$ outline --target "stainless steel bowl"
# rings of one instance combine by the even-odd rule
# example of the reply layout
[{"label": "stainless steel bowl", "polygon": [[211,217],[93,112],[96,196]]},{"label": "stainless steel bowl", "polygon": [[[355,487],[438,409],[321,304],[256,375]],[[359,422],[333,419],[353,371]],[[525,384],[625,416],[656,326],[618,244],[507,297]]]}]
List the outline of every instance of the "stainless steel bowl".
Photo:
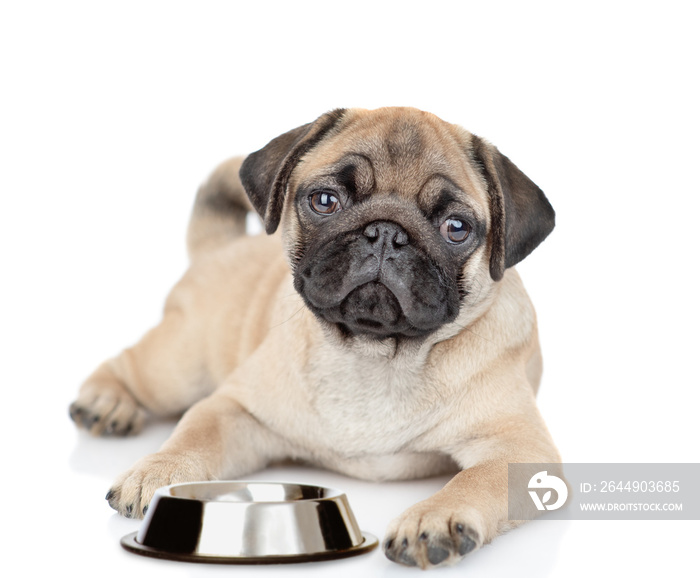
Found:
[{"label": "stainless steel bowl", "polygon": [[344,493],[328,488],[297,484],[235,481],[176,484],[159,489],[150,503],[146,516],[139,530],[122,538],[121,545],[130,552],[155,557],[194,562],[255,564],[301,562],[339,558],[371,551],[378,543],[376,536],[361,532]]}]

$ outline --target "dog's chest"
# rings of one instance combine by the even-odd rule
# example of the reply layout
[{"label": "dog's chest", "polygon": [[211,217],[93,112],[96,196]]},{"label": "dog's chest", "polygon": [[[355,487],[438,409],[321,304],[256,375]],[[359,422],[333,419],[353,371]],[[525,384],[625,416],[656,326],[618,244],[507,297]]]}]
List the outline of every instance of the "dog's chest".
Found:
[{"label": "dog's chest", "polygon": [[311,418],[323,444],[341,454],[349,455],[369,453],[381,454],[401,451],[434,426],[440,418],[444,406],[436,392],[440,389],[431,385],[431,377],[420,360],[396,360],[369,358],[353,355],[347,355],[329,359],[317,360],[312,366],[307,376],[308,398],[312,409]]}]

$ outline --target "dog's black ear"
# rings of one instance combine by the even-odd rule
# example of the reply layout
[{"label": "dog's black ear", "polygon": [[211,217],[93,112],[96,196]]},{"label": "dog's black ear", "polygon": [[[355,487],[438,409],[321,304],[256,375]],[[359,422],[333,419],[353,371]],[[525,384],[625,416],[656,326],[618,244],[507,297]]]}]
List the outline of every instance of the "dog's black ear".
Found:
[{"label": "dog's black ear", "polygon": [[541,189],[491,144],[473,135],[472,144],[472,157],[481,170],[487,184],[490,203],[491,221],[491,240],[490,273],[492,278],[497,281],[502,278],[505,270],[521,261],[533,251],[553,230],[555,223],[555,212]]},{"label": "dog's black ear", "polygon": [[321,116],[315,121],[292,130],[274,139],[263,148],[249,155],[242,164],[239,175],[253,206],[262,218],[268,235],[274,233],[278,227],[281,217],[288,180],[294,168],[303,156],[322,140],[343,117],[346,109],[336,109]]}]

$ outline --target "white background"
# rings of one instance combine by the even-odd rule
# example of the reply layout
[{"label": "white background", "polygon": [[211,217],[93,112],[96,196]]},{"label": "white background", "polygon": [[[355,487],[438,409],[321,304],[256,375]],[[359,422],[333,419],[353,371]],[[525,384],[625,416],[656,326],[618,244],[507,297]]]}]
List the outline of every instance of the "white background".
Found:
[{"label": "white background", "polygon": [[[74,431],[66,410],[83,378],[102,360],[134,341],[157,320],[166,293],[186,267],[184,232],[195,189],[221,159],[260,148],[270,139],[335,107],[409,105],[428,110],[491,140],[545,191],[557,211],[557,229],[519,268],[538,311],[545,364],[539,404],[566,462],[698,462],[698,215],[700,211],[697,18],[691,2],[380,2],[1,2],[0,7],[0,321],[2,389],[2,568],[18,563],[32,576],[66,570],[75,576],[327,575],[406,576],[417,571],[392,565],[380,552],[349,560],[276,568],[213,567],[144,559],[122,551],[117,539],[139,526],[112,513],[103,498],[113,478],[143,454],[156,450],[173,424],[155,424],[140,437],[123,440],[91,439]],[[510,532],[440,576],[685,575],[696,570],[700,522],[541,522]],[[251,477],[333,485],[346,491],[362,528],[382,537],[386,524],[404,509],[438,489],[445,479],[375,485],[312,469],[269,470]]]}]

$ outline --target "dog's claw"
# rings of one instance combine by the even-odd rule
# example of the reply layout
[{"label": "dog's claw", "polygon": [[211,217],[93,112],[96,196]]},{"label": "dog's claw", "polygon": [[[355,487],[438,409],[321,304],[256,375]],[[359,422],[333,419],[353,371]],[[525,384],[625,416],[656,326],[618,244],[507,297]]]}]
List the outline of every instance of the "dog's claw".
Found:
[{"label": "dog's claw", "polygon": [[416,566],[417,562],[407,551],[409,543],[407,538],[403,538],[401,545],[401,548],[398,554],[398,561],[403,564],[407,566]]},{"label": "dog's claw", "polygon": [[395,562],[396,562],[396,558],[392,547],[393,545],[393,539],[390,538],[385,541],[384,546],[384,551],[386,556],[390,561]]},{"label": "dog's claw", "polygon": [[457,523],[455,526],[455,533],[458,538],[459,547],[458,551],[461,556],[463,556],[475,549],[476,543],[473,530],[468,533],[463,524]]}]

